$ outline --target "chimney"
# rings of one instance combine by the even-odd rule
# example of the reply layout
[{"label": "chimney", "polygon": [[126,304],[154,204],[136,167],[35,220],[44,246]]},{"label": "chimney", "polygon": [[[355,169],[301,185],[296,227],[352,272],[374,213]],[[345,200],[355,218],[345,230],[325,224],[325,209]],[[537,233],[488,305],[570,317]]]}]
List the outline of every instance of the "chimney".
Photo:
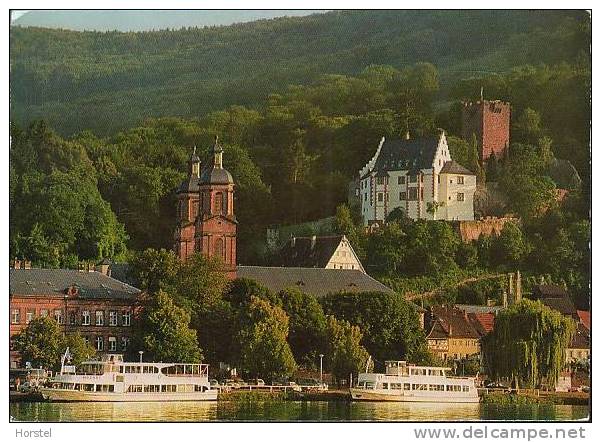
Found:
[{"label": "chimney", "polygon": [[296,237],[293,236],[291,239],[291,244],[293,248],[295,247],[296,243]]},{"label": "chimney", "polygon": [[503,303],[502,301],[503,308],[507,308],[508,306],[507,293],[506,289],[503,289],[502,296],[503,294]]},{"label": "chimney", "polygon": [[453,325],[449,324],[448,329],[449,330],[448,333],[449,337],[452,337],[452,326]]},{"label": "chimney", "polygon": [[313,249],[315,247],[316,243],[316,238],[317,238],[314,234],[311,238],[311,249]]},{"label": "chimney", "polygon": [[513,277],[514,275],[513,273],[509,273],[508,278],[509,276],[509,300],[512,304],[515,302],[514,283]]},{"label": "chimney", "polygon": [[410,133],[408,129],[405,134],[405,140],[409,140],[410,138]]}]

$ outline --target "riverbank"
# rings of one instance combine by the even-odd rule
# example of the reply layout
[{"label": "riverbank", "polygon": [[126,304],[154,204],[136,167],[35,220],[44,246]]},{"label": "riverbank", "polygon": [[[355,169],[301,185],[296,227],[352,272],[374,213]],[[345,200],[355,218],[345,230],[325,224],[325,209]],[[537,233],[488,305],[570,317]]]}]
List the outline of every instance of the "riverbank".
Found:
[{"label": "riverbank", "polygon": [[529,390],[517,393],[513,392],[494,392],[484,393],[481,397],[481,402],[489,404],[515,405],[536,404],[569,405],[579,405],[588,406],[590,398],[589,393],[579,392],[555,392],[535,391]]},{"label": "riverbank", "polygon": [[231,390],[227,392],[223,392],[218,395],[218,401],[231,401],[235,402],[248,401],[310,401],[315,402],[319,401],[330,402],[346,402],[352,400],[348,389],[343,390],[335,390],[307,392],[288,391],[284,392],[280,391],[276,392],[257,390]]}]

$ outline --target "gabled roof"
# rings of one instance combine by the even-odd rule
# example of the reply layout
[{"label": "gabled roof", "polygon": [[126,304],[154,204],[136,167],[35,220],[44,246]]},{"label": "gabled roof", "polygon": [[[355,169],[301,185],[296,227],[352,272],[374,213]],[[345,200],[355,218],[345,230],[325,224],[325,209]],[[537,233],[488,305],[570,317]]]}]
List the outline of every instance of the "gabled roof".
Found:
[{"label": "gabled roof", "polygon": [[295,288],[318,297],[324,296],[331,293],[350,292],[359,292],[374,291],[388,293],[395,293],[393,290],[359,270],[348,270],[317,268],[280,267],[237,266],[237,278],[246,278],[255,280],[274,292],[278,292],[287,288]]},{"label": "gabled roof", "polygon": [[470,320],[467,313],[455,307],[443,306],[430,306],[432,327],[427,337],[434,339],[440,339],[445,337],[452,338],[461,338],[478,339],[482,336],[476,329]]},{"label": "gabled roof", "polygon": [[447,161],[443,166],[439,174],[449,174],[470,175],[475,175],[475,174],[460,164],[454,161]]},{"label": "gabled roof", "polygon": [[302,267],[325,268],[344,239],[344,235],[337,235],[335,236],[293,237],[287,242],[278,255],[273,264],[286,267]]},{"label": "gabled roof", "polygon": [[408,170],[415,173],[421,169],[431,169],[440,139],[436,137],[424,137],[426,138],[385,140],[383,144],[373,169],[377,171]]},{"label": "gabled roof", "polygon": [[10,296],[57,296],[64,295],[70,287],[78,287],[78,297],[92,299],[135,299],[141,290],[96,271],[83,271],[63,269],[10,269],[9,277]]},{"label": "gabled roof", "polygon": [[486,306],[466,304],[455,304],[455,307],[468,313],[489,313],[496,314],[505,308],[502,306]]}]

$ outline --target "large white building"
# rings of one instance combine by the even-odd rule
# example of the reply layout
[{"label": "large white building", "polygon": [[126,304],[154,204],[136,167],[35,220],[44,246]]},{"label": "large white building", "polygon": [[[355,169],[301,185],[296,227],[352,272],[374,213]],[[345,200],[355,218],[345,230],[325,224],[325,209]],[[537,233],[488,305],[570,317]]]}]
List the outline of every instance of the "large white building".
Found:
[{"label": "large white building", "polygon": [[452,160],[445,135],[442,131],[439,137],[389,140],[382,138],[373,157],[360,171],[359,192],[361,211],[365,225],[382,224],[394,209],[399,208],[409,217],[413,219],[442,220],[474,220],[473,199],[476,188],[476,175]]}]

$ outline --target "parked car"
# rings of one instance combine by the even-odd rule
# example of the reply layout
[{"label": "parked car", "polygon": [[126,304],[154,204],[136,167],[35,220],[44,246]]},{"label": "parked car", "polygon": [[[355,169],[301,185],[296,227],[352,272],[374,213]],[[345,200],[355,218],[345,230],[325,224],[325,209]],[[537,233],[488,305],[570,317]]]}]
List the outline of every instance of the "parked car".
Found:
[{"label": "parked car", "polygon": [[252,386],[265,386],[265,382],[261,379],[254,379],[249,381],[248,380],[248,384]]},{"label": "parked car", "polygon": [[485,384],[485,388],[492,389],[505,389],[509,388],[505,385],[499,382],[489,382]]}]

